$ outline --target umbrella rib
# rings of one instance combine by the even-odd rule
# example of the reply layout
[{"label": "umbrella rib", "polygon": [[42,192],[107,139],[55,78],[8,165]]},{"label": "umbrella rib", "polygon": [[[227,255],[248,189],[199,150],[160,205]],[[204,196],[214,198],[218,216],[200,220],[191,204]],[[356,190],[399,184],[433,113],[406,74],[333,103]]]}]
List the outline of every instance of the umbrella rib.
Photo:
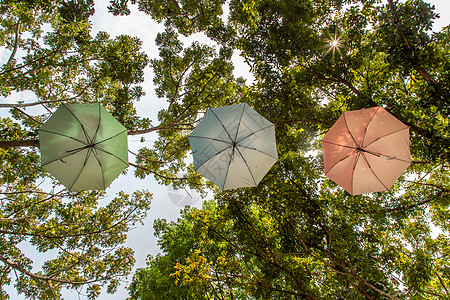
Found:
[{"label": "umbrella rib", "polygon": [[[365,153],[361,153],[361,154],[369,167],[369,168],[374,175],[381,184],[385,187],[386,191],[390,189],[387,187],[386,186],[380,179],[374,171],[368,161],[364,154]],[[355,165],[356,167],[356,164]]]},{"label": "umbrella rib", "polygon": [[[87,147],[81,147],[76,149],[70,150],[70,152],[66,150],[66,152],[70,155],[63,156],[66,157],[67,157],[75,154],[87,149]],[[44,164],[41,165],[44,166],[45,166],[52,163],[56,161],[59,161],[60,160],[59,156],[58,158],[48,162]]]},{"label": "umbrella rib", "polygon": [[259,129],[255,131],[254,131],[245,137],[239,140],[241,141],[237,142],[238,143],[239,143],[243,141],[256,133],[257,133],[263,130],[270,128],[274,126],[272,123],[271,125],[269,125],[265,127]]},{"label": "umbrella rib", "polygon": [[95,146],[94,147],[95,149],[101,151],[114,157],[121,161],[127,165],[128,165],[128,162],[126,162],[119,157],[112,153],[99,147]]},{"label": "umbrella rib", "polygon": [[273,158],[277,159],[277,157],[275,157],[258,149],[256,148],[249,147],[244,145],[240,145],[238,144],[236,148],[239,147],[240,147],[256,151],[266,155]]},{"label": "umbrella rib", "polygon": [[224,141],[216,138],[201,136],[194,136],[190,135],[189,138],[196,138],[203,139],[207,139],[219,142],[225,143],[231,145],[232,145],[232,142]]},{"label": "umbrella rib", "polygon": [[361,141],[361,147],[364,143],[364,142],[367,132],[368,127],[378,111],[379,111],[380,107],[378,107],[375,112],[372,116],[368,122],[366,127],[365,127],[363,135]]},{"label": "umbrella rib", "polygon": [[212,156],[210,157],[200,165],[196,168],[194,169],[197,170],[210,160],[220,154],[226,150],[230,149],[231,148],[233,147],[229,147],[227,148],[226,148],[218,152]]},{"label": "umbrella rib", "polygon": [[75,184],[79,178],[83,170],[86,165],[88,159],[90,155],[90,151],[92,151],[92,150],[91,146],[90,148],[87,148],[87,152],[83,165],[80,169],[80,171],[70,187],[69,190],[73,189],[72,188]]},{"label": "umbrella rib", "polygon": [[349,128],[348,125],[346,118],[345,113],[343,114],[344,118],[344,121],[347,129],[355,144],[355,145],[359,146],[357,142]]},{"label": "umbrella rib", "polygon": [[92,144],[93,144],[97,137],[98,132],[100,127],[101,121],[101,110],[100,103],[98,103],[98,122],[96,130],[93,136],[92,141],[89,142]]},{"label": "umbrella rib", "polygon": [[[233,159],[229,159],[227,168],[226,169],[226,173],[224,177],[224,179],[221,189],[222,191],[225,186],[225,184],[227,180],[229,170],[232,160]],[[229,149],[228,147],[227,149]]]},{"label": "umbrella rib", "polygon": [[92,149],[92,152],[98,163],[99,164],[102,176],[102,181],[103,185],[102,188],[104,189],[106,188],[104,172],[103,167],[100,161],[100,159],[96,151],[94,150],[98,149],[94,147],[94,149]]},{"label": "umbrella rib", "polygon": [[77,120],[81,127],[86,138],[86,140],[90,143],[91,141],[88,134],[87,133],[82,123],[72,111],[64,104],[63,104],[66,109],[71,113],[73,117]]},{"label": "umbrella rib", "polygon": [[50,131],[45,129],[39,129],[39,131],[50,133],[62,136],[79,142],[85,145],[87,145],[89,144],[85,141],[80,140],[70,136],[66,135],[62,133]]},{"label": "umbrella rib", "polygon": [[351,195],[355,194],[354,193],[353,187],[354,183],[354,175],[356,166],[358,162],[359,158],[361,154],[361,152],[360,151],[356,151],[357,158],[356,156],[355,162],[353,166],[353,169],[351,173],[352,174],[351,183]]},{"label": "umbrella rib", "polygon": [[332,166],[330,168],[325,174],[326,175],[339,163],[355,154],[355,153],[357,154],[360,152],[355,149],[356,150],[350,153],[344,157],[342,158],[338,161]]},{"label": "umbrella rib", "polygon": [[239,131],[243,116],[245,109],[245,105],[244,103],[243,107],[239,121],[236,132],[235,137],[233,141],[236,142]]},{"label": "umbrella rib", "polygon": [[250,168],[247,162],[241,152],[238,148],[236,148],[238,152],[242,158],[244,162],[247,167],[247,169],[248,169],[253,181],[255,185],[257,185],[251,170],[250,169]]},{"label": "umbrella rib", "polygon": [[104,142],[114,138],[127,131],[127,129],[124,129],[124,130],[116,134],[101,141],[96,142],[95,144],[97,145]]},{"label": "umbrella rib", "polygon": [[230,139],[231,142],[233,142],[233,140],[226,128],[225,126],[214,111],[211,109],[210,111],[212,112],[222,126],[225,131]]},{"label": "umbrella rib", "polygon": [[379,137],[367,145],[363,147],[365,148],[369,146],[375,142],[381,139],[382,138],[389,136],[389,135],[397,133],[401,131],[410,128],[408,127],[404,127],[406,128],[402,128],[392,132],[386,134],[380,137]]},{"label": "umbrella rib", "polygon": [[357,148],[352,146],[344,145],[340,144],[327,141],[323,140],[321,141],[323,142],[334,145],[343,147],[357,150]]}]

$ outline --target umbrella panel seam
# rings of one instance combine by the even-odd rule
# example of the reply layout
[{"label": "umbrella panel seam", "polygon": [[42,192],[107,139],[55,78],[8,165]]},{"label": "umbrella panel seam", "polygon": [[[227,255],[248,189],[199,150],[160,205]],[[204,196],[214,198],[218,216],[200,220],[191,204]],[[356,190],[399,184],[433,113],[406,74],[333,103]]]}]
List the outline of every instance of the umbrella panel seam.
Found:
[{"label": "umbrella panel seam", "polygon": [[262,128],[261,128],[255,131],[243,138],[242,138],[237,142],[238,144],[250,137],[256,133],[260,132],[261,131],[275,126],[273,124],[266,127]]},{"label": "umbrella panel seam", "polygon": [[246,165],[249,172],[252,178],[254,184],[257,185],[256,181],[250,168],[247,162],[241,152],[238,148],[236,148],[238,153],[239,153],[243,160],[245,164]]},{"label": "umbrella panel seam", "polygon": [[272,158],[277,159],[278,159],[278,158],[271,155],[258,149],[250,147],[244,145],[240,145],[238,143],[236,148],[238,148],[239,147],[248,149],[256,151],[266,155]]},{"label": "umbrella panel seam", "polygon": [[219,142],[225,143],[231,145],[233,145],[233,142],[226,141],[210,137],[194,136],[190,135],[189,138],[189,139],[192,138],[207,139],[208,139]]},{"label": "umbrella panel seam", "polygon": [[[368,125],[364,128],[364,132],[362,136],[361,142],[361,146],[364,145],[365,137],[366,139],[367,130],[370,124],[375,116],[378,112],[380,108],[381,107],[377,107],[376,111],[374,113],[371,117],[367,124]],[[350,133],[350,130],[349,131]]]},{"label": "umbrella panel seam", "polygon": [[194,169],[197,170],[201,167],[206,163],[212,159],[213,158],[227,150],[228,150],[233,147],[228,147],[218,152],[210,157],[200,165]]},{"label": "umbrella panel seam", "polygon": [[94,150],[93,148],[92,152],[100,167],[101,172],[102,176],[102,185],[103,183],[102,187],[103,189],[106,188],[105,177],[102,164],[101,164],[97,151],[94,151],[98,149],[94,147]]},{"label": "umbrella panel seam", "polygon": [[[327,141],[322,140],[322,142],[337,146],[343,147],[345,148],[354,149],[354,150],[363,152],[371,154],[375,156],[379,157],[383,156],[386,157],[386,155],[372,151],[366,150],[364,146],[364,148],[357,147],[359,148],[357,148],[350,146],[334,143]],[[411,161],[404,160],[397,157],[393,157],[390,159],[394,159],[396,160],[410,163]],[[337,163],[340,162],[339,160]]]},{"label": "umbrella panel seam", "polygon": [[228,165],[226,169],[226,173],[224,177],[224,180],[221,187],[220,186],[221,190],[223,190],[227,181],[229,171],[232,160],[231,156],[228,162]]},{"label": "umbrella panel seam", "polygon": [[67,106],[68,105],[62,104],[71,114],[76,120],[78,122],[82,129],[84,134],[85,134],[86,139],[91,145],[92,141],[84,127],[82,123],[78,118]]},{"label": "umbrella panel seam", "polygon": [[378,176],[372,168],[371,164],[368,161],[364,154],[365,153],[361,153],[361,154],[366,162],[369,168],[374,175],[377,179],[384,187],[387,190],[385,191],[389,190],[389,189]]},{"label": "umbrella panel seam", "polygon": [[94,147],[95,149],[99,151],[103,152],[112,156],[123,162],[124,164],[129,165],[129,164],[130,163],[126,162],[119,157],[112,153],[99,147],[95,146]]},{"label": "umbrella panel seam", "polygon": [[230,134],[227,129],[223,123],[214,111],[211,108],[211,111],[213,114],[217,119],[222,126],[224,130],[230,139],[230,140],[232,144],[233,140]]},{"label": "umbrella panel seam", "polygon": [[89,143],[85,141],[81,140],[78,139],[64,134],[62,133],[51,131],[44,129],[40,129],[37,131],[40,131],[48,133],[54,134],[68,138],[76,141],[81,143],[85,145],[88,145]]},{"label": "umbrella panel seam", "polygon": [[355,145],[359,146],[359,145],[356,140],[349,128],[346,117],[345,112],[343,115],[346,128],[352,138],[352,139],[355,144]]},{"label": "umbrella panel seam", "polygon": [[114,138],[127,131],[126,127],[124,130],[114,135],[103,140],[97,142],[97,140],[94,144],[94,146],[109,140]]},{"label": "umbrella panel seam", "polygon": [[380,137],[379,137],[367,145],[363,147],[365,148],[371,145],[377,141],[390,135],[393,134],[400,132],[400,131],[409,129],[409,127],[404,127],[406,128],[402,128],[392,132],[386,134]]},{"label": "umbrella panel seam", "polygon": [[358,163],[359,159],[359,158],[361,155],[362,154],[358,151],[356,151],[356,155],[355,162],[353,166],[353,169],[351,175],[352,175],[351,178],[351,195],[355,194],[354,193],[354,180],[355,176],[354,175],[357,163]]},{"label": "umbrella panel seam", "polygon": [[80,169],[80,171],[70,187],[69,189],[70,191],[78,180],[80,176],[83,171],[83,170],[86,165],[88,159],[90,155],[91,150],[92,152],[92,147],[88,147],[90,148],[87,148],[87,152],[83,165]]},{"label": "umbrella panel seam", "polygon": [[234,142],[236,142],[238,134],[239,134],[240,126],[242,121],[243,115],[245,111],[246,106],[245,105],[244,103],[243,107],[239,121],[239,123],[238,123],[236,132],[235,137],[233,141]]},{"label": "umbrella panel seam", "polygon": [[95,144],[96,138],[97,140],[97,135],[100,127],[101,119],[101,108],[99,103],[98,108],[98,122],[97,127],[92,139],[92,144]]},{"label": "umbrella panel seam", "polygon": [[325,176],[326,175],[338,164],[344,160],[354,155],[359,153],[360,152],[355,149],[356,150],[350,153],[344,157],[342,158],[338,161],[332,166],[331,166],[327,172],[325,172]]},{"label": "umbrella panel seam", "polygon": [[[64,156],[64,157],[68,157],[78,153],[84,150],[88,150],[90,148],[88,147],[81,147],[83,148],[79,148],[72,151],[74,152],[67,152],[67,149],[66,151],[69,155]],[[59,161],[60,160],[59,157],[58,158],[48,162],[44,164],[41,164],[41,166],[45,166],[50,164],[56,161]]]}]

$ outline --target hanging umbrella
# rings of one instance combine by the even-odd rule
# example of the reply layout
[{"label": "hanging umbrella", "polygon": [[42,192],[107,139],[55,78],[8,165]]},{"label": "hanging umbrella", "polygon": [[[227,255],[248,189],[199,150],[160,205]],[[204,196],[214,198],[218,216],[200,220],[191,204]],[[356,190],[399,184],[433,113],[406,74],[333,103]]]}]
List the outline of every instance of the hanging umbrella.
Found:
[{"label": "hanging umbrella", "polygon": [[117,176],[128,166],[127,133],[126,128],[123,126],[108,113],[105,108],[98,103],[90,104],[62,104],[38,131],[40,144],[42,166],[53,175],[65,186],[71,190],[105,190]]},{"label": "hanging umbrella", "polygon": [[409,127],[404,124],[381,107],[344,112],[321,141],[323,153],[325,175],[341,186],[352,195],[374,192],[387,191],[401,175],[411,163],[411,157],[409,143]]},{"label": "hanging umbrella", "polygon": [[189,139],[192,150],[195,170],[223,190],[244,187],[255,187],[278,159],[275,138],[275,126],[246,104],[242,103],[235,105],[208,109],[205,115],[190,135]]}]

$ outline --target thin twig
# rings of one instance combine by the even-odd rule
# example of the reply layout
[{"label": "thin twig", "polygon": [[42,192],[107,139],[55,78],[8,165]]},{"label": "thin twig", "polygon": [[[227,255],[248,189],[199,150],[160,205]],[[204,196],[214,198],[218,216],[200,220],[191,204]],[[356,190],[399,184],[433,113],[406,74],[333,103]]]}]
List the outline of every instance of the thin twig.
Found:
[{"label": "thin twig", "polygon": [[188,180],[198,178],[201,176],[187,177],[170,177],[156,172],[152,170],[138,165],[130,162],[129,164],[134,167],[142,170],[147,171],[155,175],[155,176],[163,178],[169,180]]},{"label": "thin twig", "polygon": [[13,108],[17,110],[35,122],[42,125],[43,123],[40,121],[39,121],[32,116],[28,114],[24,111],[17,107],[15,107]]}]

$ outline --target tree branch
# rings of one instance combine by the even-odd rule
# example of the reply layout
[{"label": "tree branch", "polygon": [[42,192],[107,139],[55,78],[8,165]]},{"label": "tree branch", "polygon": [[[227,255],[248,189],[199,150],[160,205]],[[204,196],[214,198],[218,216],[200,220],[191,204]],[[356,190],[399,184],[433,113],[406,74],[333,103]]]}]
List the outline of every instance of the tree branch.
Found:
[{"label": "tree branch", "polygon": [[413,49],[410,44],[399,24],[399,20],[396,14],[396,12],[397,12],[393,6],[392,0],[388,0],[389,5],[394,17],[393,22],[393,24],[395,28],[402,38],[408,50],[410,51],[407,56],[407,62],[414,68],[424,80],[436,87],[440,90],[442,90],[442,88],[430,74],[421,66],[416,64],[410,54],[414,55],[414,53]]},{"label": "tree branch", "polygon": [[60,224],[57,226],[52,227],[37,233],[29,233],[17,232],[5,230],[0,229],[0,233],[2,234],[17,235],[22,235],[27,236],[40,237],[50,239],[59,239],[83,236],[93,235],[102,233],[107,232],[128,220],[128,219],[134,212],[138,208],[135,208],[120,220],[104,229],[101,229],[89,232],[81,232],[64,235],[59,235],[57,236],[41,234],[41,232],[52,230],[56,228],[64,225],[65,224]]},{"label": "tree branch", "polygon": [[[171,123],[173,124],[165,125],[161,125],[146,129],[137,130],[131,131],[128,132],[128,135],[137,135],[149,133],[160,130],[189,130],[193,129],[193,126],[190,124],[177,124]],[[182,126],[186,126],[187,127],[182,127]]]},{"label": "tree branch", "polygon": [[80,93],[70,98],[58,100],[39,101],[31,103],[0,103],[0,108],[16,108],[21,107],[21,108],[33,106],[48,104],[52,103],[69,102],[75,99],[84,94],[86,89],[87,89],[87,85]]},{"label": "tree branch", "polygon": [[32,116],[28,114],[24,111],[17,107],[14,107],[14,109],[15,109],[29,118],[35,122],[41,125],[44,124],[40,121],[39,121]]},{"label": "tree branch", "polygon": [[34,63],[47,58],[53,55],[53,56],[56,55],[57,52],[60,51],[61,46],[56,49],[46,54],[41,57],[37,58],[34,60],[12,68],[11,69],[7,69],[0,72],[0,75],[2,75],[5,73],[17,70],[32,64],[33,63]]},{"label": "tree branch", "polygon": [[188,180],[198,178],[202,176],[188,177],[170,177],[156,172],[152,170],[138,165],[133,163],[129,162],[130,165],[134,167],[142,170],[147,171],[155,175],[155,176],[163,178],[169,180]]},{"label": "tree branch", "polygon": [[50,281],[68,284],[78,285],[87,284],[104,280],[110,279],[109,277],[93,279],[92,280],[80,281],[72,281],[64,279],[59,278],[55,278],[39,275],[27,270],[22,266],[12,261],[11,260],[0,255],[0,261],[4,263],[5,265],[10,267],[36,280],[46,281],[46,282]]},{"label": "tree branch", "polygon": [[20,27],[20,19],[19,19],[16,25],[15,38],[14,43],[14,47],[12,52],[6,64],[6,65],[10,65],[16,54],[18,47],[18,43]]},{"label": "tree branch", "polygon": [[[160,130],[192,130],[193,126],[190,124],[172,124],[168,125],[157,126],[147,129],[136,130],[127,132],[127,135],[136,135],[145,134]],[[33,140],[14,140],[10,141],[0,140],[0,148],[4,149],[18,147],[40,147],[38,138]]]},{"label": "tree branch", "polygon": [[449,293],[446,286],[445,285],[439,274],[436,272],[436,274],[440,282],[440,283],[444,289],[446,293],[447,297]]}]

